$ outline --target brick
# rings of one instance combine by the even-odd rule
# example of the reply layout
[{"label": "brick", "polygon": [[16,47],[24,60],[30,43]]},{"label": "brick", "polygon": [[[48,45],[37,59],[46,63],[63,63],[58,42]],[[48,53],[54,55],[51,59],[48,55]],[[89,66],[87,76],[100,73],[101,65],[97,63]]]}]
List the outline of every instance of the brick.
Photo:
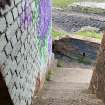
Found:
[{"label": "brick", "polygon": [[16,5],[22,1],[20,0],[13,0],[15,1],[15,5]]},{"label": "brick", "polygon": [[25,100],[21,100],[21,101],[20,105],[26,105],[26,104]]},{"label": "brick", "polygon": [[12,89],[11,97],[13,100],[14,103],[15,94],[16,90],[15,85]]},{"label": "brick", "polygon": [[[11,58],[10,57],[9,55],[8,59],[6,56],[6,60],[5,64],[6,66],[4,71],[3,69],[3,73],[2,71],[4,77],[7,75],[10,70],[12,62]],[[3,56],[3,58],[4,58],[4,57]]]},{"label": "brick", "polygon": [[12,78],[12,76],[9,70],[8,71],[8,75],[5,76],[6,85],[8,86],[8,85]]},{"label": "brick", "polygon": [[13,60],[11,66],[12,66],[11,69],[13,73],[14,73],[17,68],[17,65],[16,60]]},{"label": "brick", "polygon": [[[17,73],[20,75],[21,69],[22,71],[22,65],[20,61],[17,67]],[[19,76],[19,77],[20,77],[20,76]]]},{"label": "brick", "polygon": [[29,45],[27,42],[27,40],[25,40],[24,46],[25,44],[25,49],[27,49],[28,50],[30,46]]},{"label": "brick", "polygon": [[17,56],[18,53],[21,48],[21,43],[22,42],[18,41],[13,49],[13,50],[11,55],[13,59],[15,56]]},{"label": "brick", "polygon": [[11,4],[10,8],[13,8],[14,6],[14,0],[11,0]]},{"label": "brick", "polygon": [[5,34],[3,34],[0,38],[0,53],[6,45],[7,43],[5,36]]},{"label": "brick", "polygon": [[18,29],[18,25],[17,22],[15,22],[11,25],[13,26],[10,26],[7,30],[6,35],[9,41],[10,39],[11,41],[11,36],[12,38],[15,34],[17,29]]},{"label": "brick", "polygon": [[17,42],[16,35],[14,35],[11,40],[12,46],[15,47],[15,45]]},{"label": "brick", "polygon": [[24,46],[22,46],[21,49],[21,54],[23,55],[25,50]]},{"label": "brick", "polygon": [[5,31],[6,29],[6,21],[4,17],[2,18],[0,18],[0,31],[1,33]]},{"label": "brick", "polygon": [[22,58],[20,51],[17,56],[17,63],[19,63],[21,59],[21,56]]},{"label": "brick", "polygon": [[17,19],[18,26],[21,27],[21,21],[20,23],[21,18],[19,16]]},{"label": "brick", "polygon": [[19,40],[21,36],[21,31],[19,29],[17,32],[17,39]]},{"label": "brick", "polygon": [[22,7],[20,2],[17,7],[19,15],[20,14],[22,13]]},{"label": "brick", "polygon": [[9,25],[13,23],[13,17],[11,12],[8,12],[6,15],[6,20],[8,24]]},{"label": "brick", "polygon": [[7,55],[11,54],[12,50],[12,47],[10,42],[8,42],[5,48],[5,50]]},{"label": "brick", "polygon": [[0,64],[3,65],[1,64],[5,63],[6,59],[7,59],[5,54],[6,53],[2,52],[0,54]]},{"label": "brick", "polygon": [[24,32],[21,37],[22,44],[23,43],[24,43],[27,36],[27,31],[24,31]]},{"label": "brick", "polygon": [[[35,39],[37,35],[37,19],[39,15],[38,8],[38,3],[35,4],[36,1],[31,0],[12,0],[13,5],[10,6],[12,7],[6,7],[6,10],[4,11],[5,15],[6,16],[1,18],[0,19],[4,18],[5,22],[5,25],[3,22],[3,25],[0,26],[0,33],[2,33],[0,36],[0,63],[4,63],[5,61],[5,68],[3,72],[2,73],[4,74],[8,89],[12,99],[15,105],[26,105],[28,101],[28,104],[31,104],[31,99],[34,94],[35,84],[35,79],[38,75],[38,72],[41,71],[41,72],[43,71],[40,65],[41,65],[40,58],[38,55],[38,46],[36,49],[35,43],[37,43],[37,39]],[[31,11],[34,11],[35,15],[34,26],[30,21],[30,25],[28,27],[28,29],[22,29],[23,24],[20,24],[21,17],[20,16],[22,12],[22,7],[24,7],[25,1],[27,1],[27,6],[29,6],[29,2],[31,2],[33,1],[33,6],[31,5],[33,10]],[[4,25],[4,29],[2,26]],[[14,84],[15,82],[16,86]],[[0,22],[1,24],[1,20]],[[24,13],[23,14],[24,16]],[[4,33],[6,34],[3,34]]]},{"label": "brick", "polygon": [[16,19],[18,17],[18,13],[17,8],[15,8],[12,10],[14,19]]},{"label": "brick", "polygon": [[[16,97],[15,105],[20,105],[20,103],[19,96]],[[16,93],[17,93],[17,92],[16,91]],[[25,105],[26,105],[26,104],[25,103]]]}]

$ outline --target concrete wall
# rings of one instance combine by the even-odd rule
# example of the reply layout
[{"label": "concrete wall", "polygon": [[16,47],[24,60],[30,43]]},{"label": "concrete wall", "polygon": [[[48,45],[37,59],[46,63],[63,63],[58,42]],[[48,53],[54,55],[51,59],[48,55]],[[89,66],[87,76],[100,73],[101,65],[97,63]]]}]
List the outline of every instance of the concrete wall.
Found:
[{"label": "concrete wall", "polygon": [[105,102],[105,34],[104,34],[100,48],[98,54],[97,61],[93,74],[90,86],[90,90],[97,95],[97,97],[101,99]]},{"label": "concrete wall", "polygon": [[41,87],[43,80],[44,77],[49,63],[50,65],[50,61],[52,54],[52,48],[51,27],[51,1],[49,0],[11,0],[11,6],[6,6],[5,10],[1,10],[2,17],[0,17],[0,69],[2,74],[4,78],[10,94],[11,98],[13,101],[14,105],[30,105],[34,94],[34,91],[37,90],[36,87],[39,88]]}]

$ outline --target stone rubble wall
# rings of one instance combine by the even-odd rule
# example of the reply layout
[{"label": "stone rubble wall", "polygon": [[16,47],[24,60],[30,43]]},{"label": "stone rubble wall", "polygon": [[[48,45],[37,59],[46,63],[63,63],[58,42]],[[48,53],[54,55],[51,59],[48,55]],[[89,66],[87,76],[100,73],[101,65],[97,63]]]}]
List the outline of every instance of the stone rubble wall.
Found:
[{"label": "stone rubble wall", "polygon": [[104,33],[100,48],[98,54],[97,61],[93,74],[90,85],[90,87],[89,87],[91,91],[97,95],[97,97],[101,99],[105,102],[105,35]]},{"label": "stone rubble wall", "polygon": [[30,105],[32,101],[32,98],[36,89],[37,82],[37,80],[39,84],[38,87],[39,88],[41,84],[41,81],[47,70],[48,64],[50,64],[52,56],[52,48],[51,27],[51,1],[49,0],[11,0],[11,6],[6,6],[5,10],[1,10],[2,17],[0,17],[0,69],[2,74],[4,78],[10,94],[11,98],[13,101],[14,105]]}]

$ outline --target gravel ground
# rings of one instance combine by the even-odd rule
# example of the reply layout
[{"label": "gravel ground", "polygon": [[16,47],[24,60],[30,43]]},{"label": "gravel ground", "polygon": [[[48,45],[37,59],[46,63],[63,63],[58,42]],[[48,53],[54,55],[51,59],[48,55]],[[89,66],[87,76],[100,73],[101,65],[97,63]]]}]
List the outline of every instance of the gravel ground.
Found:
[{"label": "gravel ground", "polygon": [[55,9],[53,11],[53,16],[52,18],[53,24],[57,26],[58,27],[59,27],[65,31],[70,32],[74,32],[79,31],[82,27],[87,26],[95,27],[100,29],[101,32],[104,28],[105,26],[105,16],[103,16],[92,14],[86,14],[82,13],[70,12],[72,11],[68,12],[64,11],[57,9],[59,10]]}]

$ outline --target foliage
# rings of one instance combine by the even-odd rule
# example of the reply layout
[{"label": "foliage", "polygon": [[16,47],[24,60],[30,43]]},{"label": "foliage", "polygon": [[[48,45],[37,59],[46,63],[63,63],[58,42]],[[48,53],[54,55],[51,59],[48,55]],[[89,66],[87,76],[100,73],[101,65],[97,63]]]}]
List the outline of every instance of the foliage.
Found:
[{"label": "foliage", "polygon": [[52,31],[52,35],[53,39],[59,39],[61,37],[65,36],[67,33],[66,32],[55,30],[53,27]]},{"label": "foliage", "polygon": [[51,70],[49,70],[47,75],[46,78],[47,81],[50,81],[52,73]]},{"label": "foliage", "polygon": [[85,65],[90,65],[92,62],[92,60],[87,57],[80,56],[82,57],[78,58],[78,63],[87,64]]},{"label": "foliage", "polygon": [[53,0],[53,6],[56,7],[64,8],[73,3],[76,2],[88,1],[92,2],[96,1],[97,2],[103,2],[103,0]]},{"label": "foliage", "polygon": [[94,31],[80,31],[82,32],[78,32],[75,34],[85,37],[95,38],[98,39],[102,39],[102,35],[101,34]]},{"label": "foliage", "polygon": [[57,0],[53,0],[53,4],[55,7],[59,7],[64,8],[68,6],[68,4],[70,4],[74,2],[74,0],[59,0],[61,1]]}]

